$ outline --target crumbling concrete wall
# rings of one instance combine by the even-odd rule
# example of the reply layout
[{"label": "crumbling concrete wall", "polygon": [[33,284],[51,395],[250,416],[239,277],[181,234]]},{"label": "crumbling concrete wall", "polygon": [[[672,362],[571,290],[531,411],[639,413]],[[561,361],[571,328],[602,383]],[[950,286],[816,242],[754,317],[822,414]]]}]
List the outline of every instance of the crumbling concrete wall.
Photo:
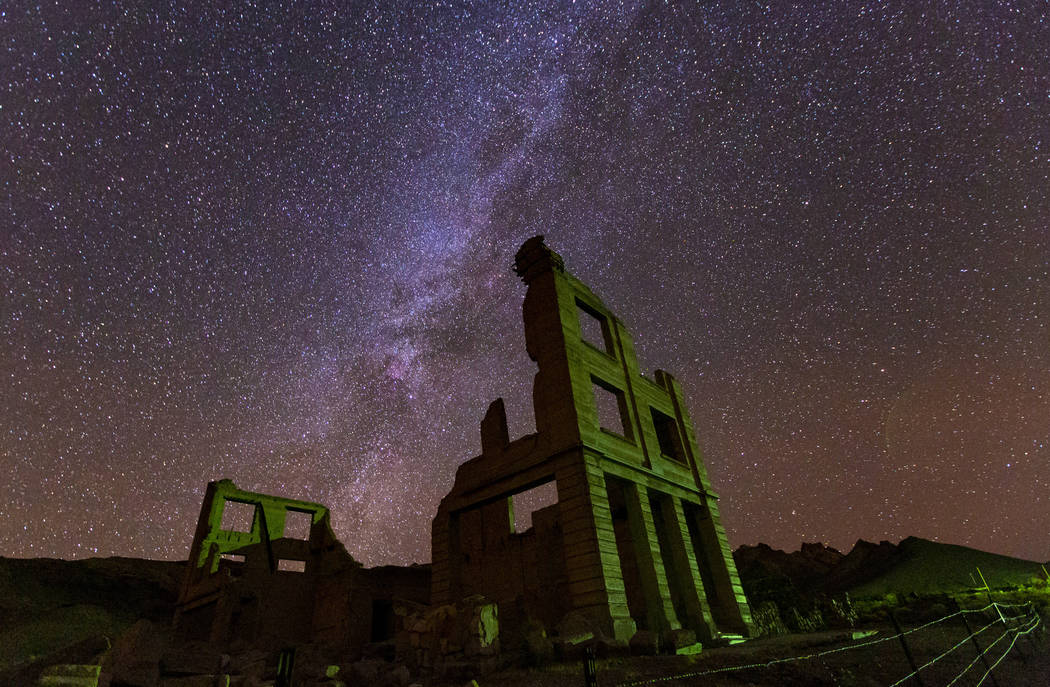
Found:
[{"label": "crumbling concrete wall", "polygon": [[[240,490],[229,479],[210,483],[205,494],[174,621],[176,634],[182,638],[204,640],[219,646],[239,644],[271,649],[310,643],[334,647],[351,656],[369,642],[391,640],[400,628],[392,609],[396,600],[403,598],[419,604],[429,602],[429,567],[365,569],[347,553],[332,531],[328,508],[319,504]],[[232,511],[240,511],[240,521],[229,518]]]},{"label": "crumbling concrete wall", "polygon": [[[711,489],[678,382],[662,370],[652,380],[640,374],[632,342],[624,326],[590,289],[566,272],[561,258],[537,237],[526,242],[516,255],[516,271],[528,286],[523,309],[527,352],[539,367],[532,387],[537,433],[510,442],[502,400],[492,403],[481,425],[482,454],[459,467],[452,491],[443,499],[432,525],[434,603],[447,604],[477,593],[499,602],[504,634],[532,618],[552,629],[571,612],[574,624],[582,617],[604,636],[628,641],[640,630],[653,637],[680,637],[684,628],[707,640],[750,632],[751,618],[721,524],[716,495]],[[511,496],[548,482],[556,483],[558,503],[536,514],[532,530],[514,533]]]}]

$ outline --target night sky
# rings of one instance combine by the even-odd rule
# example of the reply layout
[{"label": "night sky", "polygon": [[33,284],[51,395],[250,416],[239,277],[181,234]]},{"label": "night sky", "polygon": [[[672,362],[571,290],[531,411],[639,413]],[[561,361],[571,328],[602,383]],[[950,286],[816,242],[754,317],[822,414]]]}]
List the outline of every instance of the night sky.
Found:
[{"label": "night sky", "polygon": [[525,289],[510,269],[523,240],[540,233],[633,333],[644,372],[665,368],[681,380],[733,547],[762,541],[792,551],[805,539],[848,550],[858,538],[896,541],[910,534],[1037,560],[1050,559],[1050,14],[1046,1],[563,3],[125,2],[14,2],[0,4],[0,468],[0,556],[185,558],[207,481],[228,476],[242,488],[326,503],[347,550],[368,565],[430,560],[430,520],[461,463],[481,452],[478,425],[491,399],[506,398],[512,438],[535,430],[520,308]]}]

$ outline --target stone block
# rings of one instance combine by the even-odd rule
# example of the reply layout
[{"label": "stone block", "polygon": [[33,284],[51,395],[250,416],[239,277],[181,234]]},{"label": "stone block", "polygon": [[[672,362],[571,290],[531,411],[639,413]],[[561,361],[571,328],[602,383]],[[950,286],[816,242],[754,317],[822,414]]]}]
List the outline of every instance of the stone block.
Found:
[{"label": "stone block", "polygon": [[609,637],[597,637],[590,643],[597,658],[606,658],[614,656],[623,656],[629,654],[629,644],[627,640],[622,640]]},{"label": "stone block", "polygon": [[697,642],[696,634],[693,630],[683,628],[671,630],[665,633],[664,638],[664,642],[668,649],[675,652],[680,648],[693,645]]},{"label": "stone block", "polygon": [[62,664],[45,667],[36,684],[40,687],[97,687],[99,683],[100,665]]},{"label": "stone block", "polygon": [[482,655],[492,655],[498,652],[499,629],[498,612],[496,604],[486,602],[483,597],[472,597],[464,601],[471,604],[471,611],[469,623],[466,629],[468,636],[464,649],[467,656]]},{"label": "stone block", "polygon": [[49,666],[42,671],[41,676],[62,676],[69,677],[98,678],[101,671],[100,665],[86,665],[60,664]]},{"label": "stone block", "polygon": [[698,642],[692,644],[679,647],[674,651],[678,655],[696,655],[701,653],[703,648],[702,643]]},{"label": "stone block", "polygon": [[590,640],[595,636],[595,628],[589,618],[583,613],[579,611],[569,611],[559,623],[556,630],[558,642],[574,645]]}]

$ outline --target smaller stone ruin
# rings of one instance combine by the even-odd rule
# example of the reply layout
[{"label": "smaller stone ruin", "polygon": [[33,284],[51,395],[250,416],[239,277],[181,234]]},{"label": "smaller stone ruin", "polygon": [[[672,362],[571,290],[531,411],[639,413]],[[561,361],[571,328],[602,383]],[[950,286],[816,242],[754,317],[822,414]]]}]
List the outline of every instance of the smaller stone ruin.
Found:
[{"label": "smaller stone ruin", "polygon": [[306,641],[357,652],[366,644],[393,640],[401,625],[393,607],[400,601],[429,604],[429,572],[427,567],[366,569],[349,555],[331,530],[328,510],[324,505],[239,490],[229,479],[208,484],[174,620],[176,636],[226,646],[239,643],[272,650]]}]

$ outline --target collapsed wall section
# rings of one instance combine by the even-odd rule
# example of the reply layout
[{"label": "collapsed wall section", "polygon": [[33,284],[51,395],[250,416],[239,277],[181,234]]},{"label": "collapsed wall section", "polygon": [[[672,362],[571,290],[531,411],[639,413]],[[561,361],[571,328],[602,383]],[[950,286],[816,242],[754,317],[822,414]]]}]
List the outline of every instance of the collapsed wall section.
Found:
[{"label": "collapsed wall section", "polygon": [[198,639],[221,645],[237,641],[265,649],[313,642],[344,649],[352,654],[370,642],[391,640],[398,629],[394,607],[397,599],[422,604],[429,603],[429,569],[425,567],[365,569],[348,554],[331,529],[329,510],[320,504],[241,490],[228,479],[209,483],[204,498],[174,619],[176,633],[184,639]]}]

